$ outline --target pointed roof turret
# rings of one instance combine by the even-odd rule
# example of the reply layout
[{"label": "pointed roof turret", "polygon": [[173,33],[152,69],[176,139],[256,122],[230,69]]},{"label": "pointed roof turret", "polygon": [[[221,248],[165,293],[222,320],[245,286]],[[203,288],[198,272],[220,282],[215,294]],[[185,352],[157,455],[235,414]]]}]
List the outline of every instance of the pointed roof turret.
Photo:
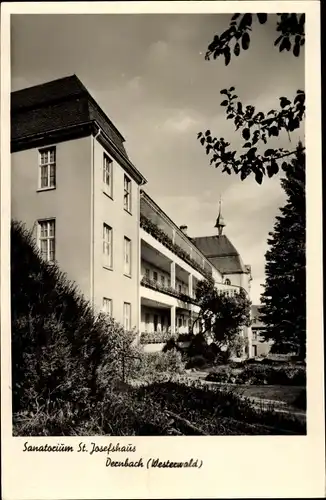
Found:
[{"label": "pointed roof turret", "polygon": [[222,215],[221,203],[221,199],[220,197],[219,206],[219,211],[215,226],[218,230],[219,237],[220,235],[221,237],[223,230],[223,229],[226,225],[224,221],[224,219]]}]

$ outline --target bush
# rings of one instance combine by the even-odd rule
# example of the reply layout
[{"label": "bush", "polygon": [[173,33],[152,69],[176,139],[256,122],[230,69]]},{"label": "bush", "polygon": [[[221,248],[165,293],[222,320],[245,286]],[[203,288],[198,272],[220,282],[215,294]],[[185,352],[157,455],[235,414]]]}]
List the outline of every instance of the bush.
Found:
[{"label": "bush", "polygon": [[205,359],[205,357],[201,355],[196,355],[189,358],[186,364],[186,369],[199,369],[205,367],[207,364],[207,359]]},{"label": "bush", "polygon": [[135,379],[142,382],[152,382],[156,380],[162,379],[162,377],[168,378],[172,378],[176,375],[185,373],[185,363],[183,362],[181,353],[175,349],[164,352],[150,353],[142,352],[139,357],[139,358],[135,363],[131,375]]},{"label": "bush", "polygon": [[190,341],[190,345],[184,350],[189,358],[189,363],[191,358],[198,357],[204,358],[206,363],[213,363],[217,358],[221,351],[215,343],[208,344],[207,340],[203,334],[195,334]]},{"label": "bush", "polygon": [[230,366],[219,369],[207,375],[206,380],[224,383],[248,384],[257,385],[291,385],[300,386],[306,384],[306,373],[304,367],[276,367],[263,364],[255,364],[239,363],[239,367],[233,368]]},{"label": "bush", "polygon": [[[31,235],[21,224],[13,222],[11,232],[11,296],[12,318],[12,386],[13,412],[26,411],[35,414],[45,405],[67,402],[82,406],[101,399],[108,385],[122,378],[121,367],[122,354],[133,354],[133,334],[126,333],[120,325],[106,315],[102,314],[95,316],[89,304],[78,292],[76,286],[69,281],[56,265],[48,264],[41,259]],[[129,361],[127,357],[126,361],[127,369]]]}]

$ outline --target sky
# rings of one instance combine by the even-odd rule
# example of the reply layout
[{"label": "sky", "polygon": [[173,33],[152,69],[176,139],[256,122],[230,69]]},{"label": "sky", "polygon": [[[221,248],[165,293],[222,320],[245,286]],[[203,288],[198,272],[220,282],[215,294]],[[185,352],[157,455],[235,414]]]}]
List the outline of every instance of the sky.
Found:
[{"label": "sky", "polygon": [[[225,118],[220,90],[234,85],[236,93],[245,105],[251,104],[263,112],[277,108],[281,95],[292,99],[298,89],[304,90],[304,57],[296,58],[289,52],[280,53],[274,48],[276,16],[269,16],[269,21],[265,26],[254,22],[249,50],[232,59],[226,68],[222,59],[205,61],[205,52],[214,35],[222,33],[228,26],[230,14],[135,14],[67,15],[16,15],[12,16],[11,47],[12,66],[11,81],[13,91],[73,74],[77,75],[125,138],[125,146],[131,160],[148,181],[145,189],[178,226],[187,224],[189,237],[216,235],[215,225],[220,195],[226,227],[224,231],[242,256],[244,263],[252,266],[252,301],[258,305],[263,290],[265,257],[268,234],[273,228],[275,218],[285,201],[279,175],[258,185],[251,176],[244,181],[233,175],[229,176],[211,166],[203,148],[197,139],[197,132],[209,129],[218,137],[223,137],[239,152],[244,141]],[[286,135],[277,138],[277,146],[287,148],[294,147],[299,137],[304,140],[303,129],[292,135],[291,145]]]}]

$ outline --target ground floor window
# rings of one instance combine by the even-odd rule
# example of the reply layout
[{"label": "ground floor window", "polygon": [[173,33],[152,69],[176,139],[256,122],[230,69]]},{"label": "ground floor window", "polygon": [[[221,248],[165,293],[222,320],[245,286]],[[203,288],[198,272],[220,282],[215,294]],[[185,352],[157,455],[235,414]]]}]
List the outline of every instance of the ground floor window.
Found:
[{"label": "ground floor window", "polygon": [[131,329],[131,304],[126,302],[124,302],[124,309],[123,313],[124,319],[124,326],[125,330],[130,331]]}]

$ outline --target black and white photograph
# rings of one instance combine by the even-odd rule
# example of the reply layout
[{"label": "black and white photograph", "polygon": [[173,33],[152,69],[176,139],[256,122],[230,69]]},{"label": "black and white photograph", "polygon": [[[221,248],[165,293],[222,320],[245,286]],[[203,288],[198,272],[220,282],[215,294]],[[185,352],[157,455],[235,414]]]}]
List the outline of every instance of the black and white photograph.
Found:
[{"label": "black and white photograph", "polygon": [[[312,332],[307,326],[307,226],[306,115],[309,111],[305,73],[307,38],[305,9],[272,12],[260,9],[238,12],[231,2],[215,2],[229,4],[228,12],[64,14],[30,13],[10,15],[10,27],[10,277],[11,437],[22,439],[23,452],[68,451],[69,437],[105,438],[121,467],[142,467],[142,458],[133,456],[135,437],[298,436],[307,437],[307,384],[309,335],[322,342],[321,324]],[[202,468],[201,458],[158,460],[153,467]],[[315,218],[317,235],[320,221]]]}]

